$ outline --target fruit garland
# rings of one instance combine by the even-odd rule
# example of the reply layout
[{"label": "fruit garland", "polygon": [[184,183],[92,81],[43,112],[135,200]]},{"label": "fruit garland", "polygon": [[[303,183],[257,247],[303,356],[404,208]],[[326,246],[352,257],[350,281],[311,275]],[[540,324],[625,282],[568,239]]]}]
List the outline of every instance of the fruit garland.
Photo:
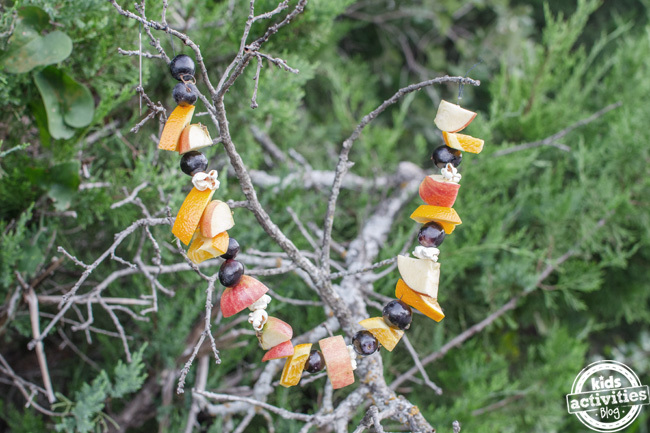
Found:
[{"label": "fruit garland", "polygon": [[433,150],[432,159],[441,173],[427,176],[419,186],[419,195],[426,204],[419,206],[410,217],[423,225],[418,234],[419,245],[413,252],[414,257],[398,255],[397,265],[400,275],[395,291],[396,300],[388,302],[383,309],[381,317],[371,317],[358,323],[365,329],[355,334],[349,346],[341,335],[321,339],[318,343],[320,350],[312,348],[311,343],[292,346],[293,329],[288,323],[267,314],[266,309],[271,300],[266,286],[255,278],[244,274],[244,265],[236,259],[241,247],[236,240],[229,237],[228,231],[235,225],[231,209],[225,202],[211,199],[219,185],[216,170],[208,171],[208,159],[197,150],[213,144],[206,127],[200,124],[191,124],[198,93],[194,78],[195,68],[193,60],[188,55],[178,55],[170,62],[170,73],[180,82],[174,87],[173,98],[178,105],[169,116],[163,129],[158,148],[177,152],[182,156],[180,164],[182,171],[192,177],[193,188],[182,203],[171,232],[188,247],[187,257],[196,264],[215,257],[224,259],[218,273],[218,279],[225,288],[219,306],[224,317],[230,317],[248,308],[250,312],[248,321],[254,329],[262,349],[267,351],[261,361],[287,358],[279,383],[286,387],[298,385],[304,371],[315,373],[326,369],[334,390],[353,384],[357,356],[370,356],[382,346],[389,351],[393,350],[412,322],[412,307],[439,323],[445,316],[437,300],[440,268],[438,247],[461,221],[453,206],[459,190],[461,175],[456,170],[462,159],[461,151],[480,153],[484,144],[483,140],[456,133],[466,127],[475,117],[475,113],[443,100],[433,121],[442,132],[445,144]]}]

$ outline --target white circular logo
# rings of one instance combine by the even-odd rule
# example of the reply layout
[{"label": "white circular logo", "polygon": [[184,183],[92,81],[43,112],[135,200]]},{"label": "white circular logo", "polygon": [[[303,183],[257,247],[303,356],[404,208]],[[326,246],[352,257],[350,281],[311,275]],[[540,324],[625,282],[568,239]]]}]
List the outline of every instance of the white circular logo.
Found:
[{"label": "white circular logo", "polygon": [[587,427],[598,432],[614,432],[622,430],[632,424],[640,413],[642,406],[650,403],[650,390],[648,386],[643,386],[634,371],[624,364],[612,360],[596,361],[584,368],[577,376],[573,383],[571,393],[566,396],[568,412],[574,414]]}]

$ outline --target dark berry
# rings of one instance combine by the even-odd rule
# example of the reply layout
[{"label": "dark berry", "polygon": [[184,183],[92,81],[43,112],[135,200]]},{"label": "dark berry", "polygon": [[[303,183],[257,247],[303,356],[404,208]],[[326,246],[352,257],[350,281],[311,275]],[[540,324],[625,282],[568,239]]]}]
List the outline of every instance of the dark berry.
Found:
[{"label": "dark berry", "polygon": [[448,163],[451,163],[454,167],[458,167],[462,159],[462,155],[460,151],[452,148],[445,145],[441,145],[434,150],[431,158],[436,166],[440,168],[445,168]]},{"label": "dark berry", "polygon": [[244,273],[244,266],[241,262],[231,259],[230,259],[223,262],[221,266],[218,274],[219,280],[222,285],[226,287],[231,287],[237,284]]},{"label": "dark berry", "polygon": [[188,55],[180,54],[173,58],[170,64],[170,71],[172,75],[176,80],[181,81],[184,79],[187,81],[193,77],[195,73],[195,67],[194,62]]},{"label": "dark berry", "polygon": [[208,166],[208,161],[206,157],[201,153],[197,151],[191,151],[184,154],[181,159],[180,166],[182,171],[189,176],[193,176],[197,173],[206,171]]},{"label": "dark berry", "polygon": [[319,350],[311,350],[308,358],[305,363],[305,370],[310,373],[315,373],[320,371],[324,369],[325,365],[323,356]]},{"label": "dark berry", "polygon": [[233,238],[229,238],[229,243],[227,251],[221,257],[224,259],[228,260],[233,259],[236,257],[240,250],[240,246],[238,242]]},{"label": "dark berry", "polygon": [[364,330],[356,333],[352,340],[353,345],[356,352],[361,355],[370,355],[379,349],[379,344],[376,338],[368,331]]},{"label": "dark berry", "polygon": [[188,106],[193,105],[196,103],[198,96],[198,89],[194,84],[190,83],[179,83],[174,87],[172,95],[176,103],[180,106]]},{"label": "dark berry", "polygon": [[399,300],[392,300],[383,308],[383,319],[389,326],[403,330],[409,329],[412,319],[412,309],[406,304]]},{"label": "dark berry", "polygon": [[443,242],[445,238],[445,233],[442,226],[436,222],[429,222],[422,226],[418,234],[418,240],[420,244],[425,247],[436,247],[440,246]]}]

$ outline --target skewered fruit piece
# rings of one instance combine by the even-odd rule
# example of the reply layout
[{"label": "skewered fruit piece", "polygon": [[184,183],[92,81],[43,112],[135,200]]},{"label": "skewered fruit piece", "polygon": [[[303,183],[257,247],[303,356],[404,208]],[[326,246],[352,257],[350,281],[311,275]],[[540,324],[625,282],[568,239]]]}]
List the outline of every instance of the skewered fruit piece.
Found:
[{"label": "skewered fruit piece", "polygon": [[181,170],[186,174],[193,177],[195,173],[207,171],[208,161],[206,157],[201,153],[197,151],[186,152],[181,158],[180,165]]},{"label": "skewered fruit piece", "polygon": [[177,106],[172,112],[168,118],[163,129],[158,147],[160,150],[176,151],[178,148],[180,135],[186,126],[190,124],[196,106]]},{"label": "skewered fruit piece", "polygon": [[455,202],[460,187],[459,183],[448,181],[441,175],[430,175],[425,177],[419,188],[419,194],[423,201],[429,205],[447,207],[452,207]]},{"label": "skewered fruit piece", "polygon": [[432,260],[415,258],[399,255],[397,258],[397,262],[399,273],[407,285],[415,291],[437,299],[438,293],[439,280],[440,272],[440,263],[434,262]]},{"label": "skewered fruit piece", "polygon": [[433,150],[431,158],[436,166],[441,169],[446,167],[448,163],[457,168],[462,161],[462,155],[460,151],[444,145],[442,145]]},{"label": "skewered fruit piece", "polygon": [[261,345],[262,349],[267,350],[271,349],[273,347],[290,340],[293,336],[293,331],[291,326],[287,323],[275,317],[269,316],[269,317],[261,332],[258,332],[258,339]]},{"label": "skewered fruit piece", "polygon": [[197,88],[194,83],[187,82],[189,83],[178,83],[174,88],[172,92],[173,98],[177,105],[181,106],[185,106],[194,105],[198,98],[199,93]]},{"label": "skewered fruit piece", "polygon": [[442,244],[445,238],[445,234],[444,230],[440,224],[436,222],[429,222],[422,226],[418,233],[418,241],[423,247],[428,248],[436,248]]},{"label": "skewered fruit piece", "polygon": [[358,324],[369,331],[379,342],[379,343],[389,351],[393,350],[403,335],[404,331],[392,328],[386,323],[382,317],[374,317],[363,320]]},{"label": "skewered fruit piece", "polygon": [[426,295],[421,294],[412,290],[401,278],[396,285],[395,296],[405,303],[419,311],[436,322],[440,322],[445,316],[437,300]]},{"label": "skewered fruit piece", "polygon": [[215,191],[208,189],[203,191],[193,188],[188,194],[180,208],[172,228],[172,233],[182,242],[186,245],[189,244],[199,224],[202,215],[206,207],[212,198]]},{"label": "skewered fruit piece", "polygon": [[288,357],[281,375],[280,384],[285,387],[289,387],[297,385],[299,382],[307,360],[310,355],[312,344],[301,344],[294,347],[294,352],[292,356]]},{"label": "skewered fruit piece", "polygon": [[223,293],[221,298],[220,305],[221,310],[224,317],[229,317],[237,313],[242,311],[260,299],[268,290],[266,286],[255,278],[246,275],[242,275],[239,281],[235,286],[226,288]]},{"label": "skewered fruit piece", "polygon": [[212,200],[206,207],[202,215],[200,222],[200,229],[203,236],[211,238],[218,234],[231,229],[235,224],[231,210],[227,203],[217,200]]},{"label": "skewered fruit piece", "polygon": [[352,340],[353,346],[355,351],[360,355],[367,356],[372,354],[379,349],[379,343],[372,333],[365,331],[358,331],[354,336]]},{"label": "skewered fruit piece", "polygon": [[444,132],[444,130],[442,134],[446,145],[454,149],[468,152],[477,154],[481,152],[483,148],[484,144],[484,140],[473,137],[468,135]]},{"label": "skewered fruit piece", "polygon": [[195,263],[198,264],[209,259],[221,256],[227,249],[229,242],[229,237],[227,232],[223,232],[212,238],[207,238],[201,235],[200,231],[198,229],[187,252],[188,257]]},{"label": "skewered fruit piece", "polygon": [[318,342],[327,368],[327,373],[333,388],[334,389],[342,388],[355,382],[349,351],[342,336],[341,335],[323,339]]},{"label": "skewered fruit piece", "polygon": [[231,287],[236,285],[240,280],[243,275],[245,270],[244,265],[240,262],[236,260],[232,259],[223,262],[219,270],[218,275],[219,280],[222,285],[226,287]]},{"label": "skewered fruit piece", "polygon": [[406,304],[399,300],[393,300],[386,304],[383,309],[382,314],[384,321],[390,326],[398,329],[405,330],[409,328],[412,320],[412,309]]},{"label": "skewered fruit piece", "polygon": [[234,259],[240,251],[240,247],[239,243],[235,239],[231,237],[229,240],[228,248],[226,252],[221,256],[224,259]]},{"label": "skewered fruit piece", "polygon": [[448,132],[457,132],[463,129],[472,122],[472,120],[476,117],[476,113],[463,108],[458,105],[442,100],[439,105],[437,113],[434,122],[439,129]]},{"label": "skewered fruit piece", "polygon": [[194,76],[195,72],[195,65],[193,60],[188,56],[184,54],[181,54],[176,56],[171,60],[170,65],[170,70],[171,74],[176,80],[180,81],[184,80],[188,80]]},{"label": "skewered fruit piece", "polygon": [[309,373],[316,373],[323,370],[325,368],[325,364],[324,359],[322,353],[318,350],[311,350],[310,354],[305,363],[305,370]]},{"label": "skewered fruit piece", "polygon": [[275,359],[286,358],[294,354],[294,347],[290,340],[273,347],[269,350],[266,353],[262,359],[262,362],[264,362]]},{"label": "skewered fruit piece", "polygon": [[[189,152],[198,150],[212,145],[213,144],[207,127],[199,123],[200,124],[189,124],[184,128],[179,137],[178,147],[177,149],[180,154],[185,154]],[[201,171],[207,171],[207,163],[205,168]]]},{"label": "skewered fruit piece", "polygon": [[461,224],[462,222],[455,210],[452,208],[437,206],[421,205],[411,214],[410,218],[420,223],[424,224],[433,221],[438,222],[443,228],[446,234],[451,234],[457,225]]}]

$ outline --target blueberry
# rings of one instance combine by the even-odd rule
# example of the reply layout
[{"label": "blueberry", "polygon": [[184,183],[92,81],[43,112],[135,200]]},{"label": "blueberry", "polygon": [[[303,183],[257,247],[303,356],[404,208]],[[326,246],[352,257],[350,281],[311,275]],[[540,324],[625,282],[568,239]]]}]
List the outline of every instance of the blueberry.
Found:
[{"label": "blueberry", "polygon": [[236,257],[240,250],[240,246],[238,242],[233,238],[229,238],[229,243],[227,251],[220,257],[227,260],[232,259]]},{"label": "blueberry", "polygon": [[448,163],[451,163],[454,167],[458,167],[462,159],[462,155],[460,151],[452,148],[445,145],[441,145],[434,150],[431,158],[436,166],[440,168],[445,168]]},{"label": "blueberry", "polygon": [[179,83],[174,87],[172,95],[176,103],[180,106],[187,106],[194,105],[197,101],[199,92],[197,88],[194,84],[190,83]]},{"label": "blueberry", "polygon": [[305,370],[310,373],[315,373],[320,371],[324,369],[325,365],[323,356],[319,350],[311,350],[308,358],[305,363]]},{"label": "blueberry", "polygon": [[392,300],[383,308],[383,319],[389,326],[403,330],[409,329],[412,319],[412,309],[406,304],[399,300]]},{"label": "blueberry", "polygon": [[186,174],[190,176],[195,176],[193,175],[199,172],[206,172],[208,165],[208,161],[206,157],[201,153],[197,151],[191,151],[184,154],[181,159],[180,166],[182,171]]},{"label": "blueberry", "polygon": [[361,355],[370,355],[379,349],[379,344],[376,338],[368,331],[364,330],[356,333],[352,340],[353,346],[356,352]]},{"label": "blueberry", "polygon": [[442,226],[436,222],[429,222],[422,226],[418,234],[418,240],[421,245],[425,247],[436,247],[440,246],[443,242],[445,238],[445,233]]},{"label": "blueberry", "polygon": [[244,273],[244,266],[241,262],[231,259],[230,259],[223,262],[220,268],[218,275],[219,280],[222,285],[226,287],[231,287],[237,284]]},{"label": "blueberry", "polygon": [[194,76],[195,72],[195,68],[194,61],[188,56],[184,54],[180,54],[173,58],[170,64],[170,70],[171,74],[176,80],[181,81],[185,80],[186,81],[190,80]]}]

